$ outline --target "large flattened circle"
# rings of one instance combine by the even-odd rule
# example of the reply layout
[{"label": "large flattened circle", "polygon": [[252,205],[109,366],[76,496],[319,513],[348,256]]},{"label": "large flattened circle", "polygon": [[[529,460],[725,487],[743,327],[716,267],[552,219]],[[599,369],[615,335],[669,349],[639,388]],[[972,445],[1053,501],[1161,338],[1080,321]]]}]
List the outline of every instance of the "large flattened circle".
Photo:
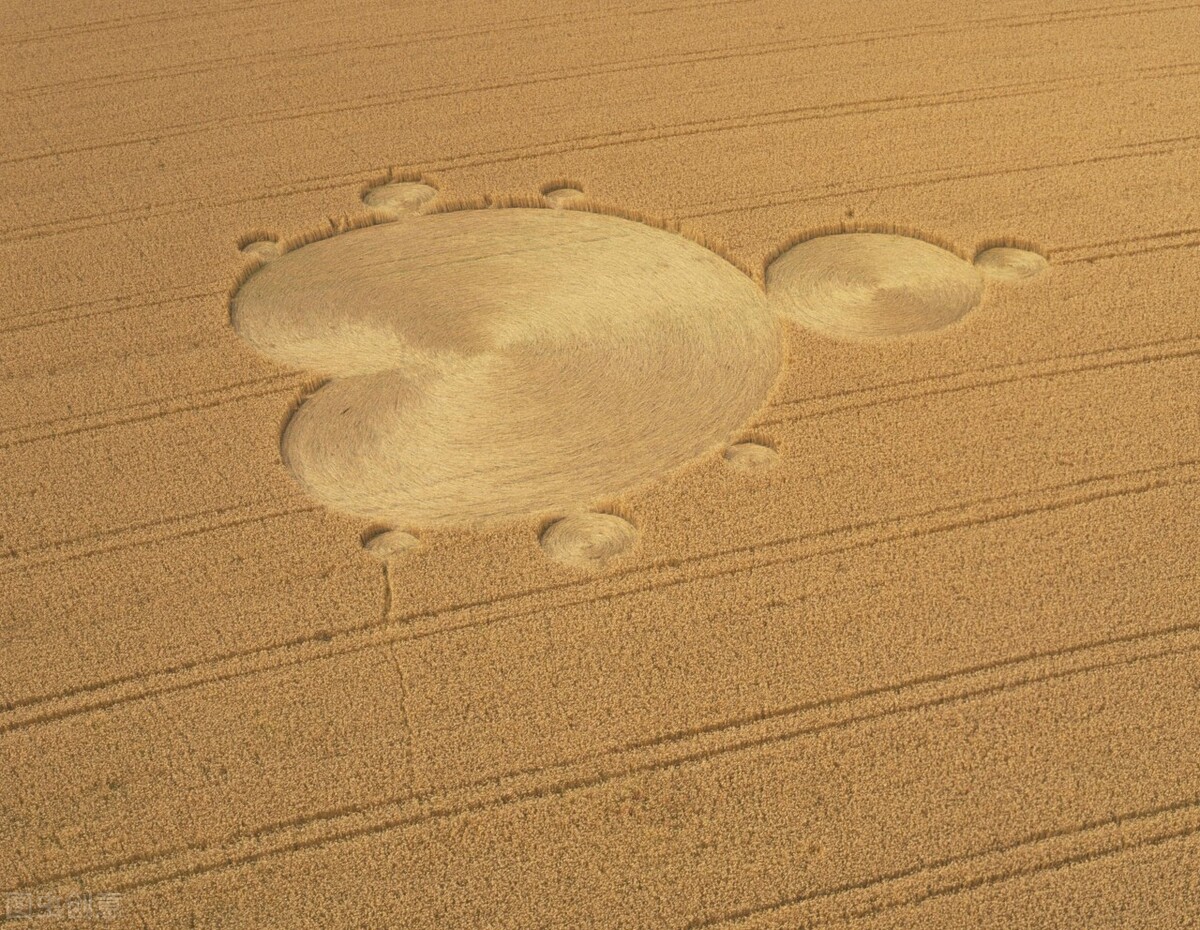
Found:
[{"label": "large flattened circle", "polygon": [[755,412],[769,391],[779,364],[779,334],[774,315],[753,283],[723,259],[681,236],[613,216],[568,210],[495,209],[428,215],[414,222],[367,227],[286,253],[252,277],[234,299],[234,325],[252,344],[285,363],[331,375],[334,379],[299,408],[284,433],[283,454],[292,471],[314,496],[337,510],[399,524],[454,524],[583,507],[665,472],[720,444]]},{"label": "large flattened circle", "polygon": [[951,253],[924,241],[894,234],[850,233],[830,235],[805,241],[782,253],[766,270],[768,299],[784,314],[823,333],[844,338],[885,338],[940,329],[961,318],[979,303],[983,290],[982,278],[973,266]]}]

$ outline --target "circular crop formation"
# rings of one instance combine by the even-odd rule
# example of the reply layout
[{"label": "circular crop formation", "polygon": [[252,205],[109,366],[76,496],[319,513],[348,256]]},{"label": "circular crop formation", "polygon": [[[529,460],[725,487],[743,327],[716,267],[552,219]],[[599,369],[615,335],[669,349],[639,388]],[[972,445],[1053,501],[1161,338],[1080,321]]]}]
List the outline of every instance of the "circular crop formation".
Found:
[{"label": "circular crop formation", "polygon": [[1015,281],[1032,277],[1044,271],[1048,266],[1047,260],[1035,252],[1013,247],[993,247],[980,252],[976,257],[974,263],[978,269],[989,276],[1006,281]]},{"label": "circular crop formation", "polygon": [[958,320],[977,305],[983,293],[983,281],[972,265],[943,249],[924,241],[896,235],[849,233],[812,239],[791,248],[772,263],[767,272],[768,292],[787,314],[819,331],[840,337],[881,338],[939,329]]},{"label": "circular crop formation", "polygon": [[776,376],[780,351],[777,321],[750,280],[711,252],[683,237],[624,219],[571,210],[508,209],[452,212],[359,229],[308,245],[268,263],[241,288],[233,303],[233,324],[246,341],[285,364],[333,379],[300,407],[285,429],[281,452],[295,476],[316,498],[341,511],[398,525],[470,523],[550,510],[570,511],[649,479],[720,444],[755,411]]},{"label": "circular crop formation", "polygon": [[368,192],[363,199],[366,205],[376,210],[397,215],[416,211],[435,197],[437,192],[434,188],[426,184],[415,182],[396,182],[383,185]]},{"label": "circular crop formation", "polygon": [[779,458],[777,451],[769,446],[753,442],[741,442],[732,445],[725,451],[724,457],[730,466],[742,471],[759,471],[773,466]]},{"label": "circular crop formation", "polygon": [[627,521],[616,515],[592,512],[568,516],[549,525],[540,535],[540,545],[547,555],[557,561],[578,567],[589,568],[601,567],[611,560],[628,552],[636,540],[636,529]]},{"label": "circular crop formation", "polygon": [[579,188],[559,185],[543,193],[547,209],[522,207],[426,212],[437,191],[421,181],[395,181],[363,195],[377,222],[286,251],[272,238],[249,242],[241,250],[263,263],[234,294],[232,324],[248,343],[280,363],[328,378],[291,416],[280,443],[284,463],[312,496],[336,510],[394,527],[363,544],[385,560],[418,545],[410,527],[473,524],[550,512],[570,514],[547,527],[539,540],[548,556],[571,565],[597,567],[630,550],[637,534],[626,519],[586,509],[721,446],[728,466],[755,473],[776,464],[779,452],[765,443],[729,441],[766,399],[782,358],[782,318],[838,338],[877,339],[924,333],[951,325],[980,304],[985,275],[1000,282],[1029,278],[1047,267],[1042,255],[1008,246],[985,249],[971,263],[928,242],[894,234],[843,233],[806,240],[785,251],[766,268],[765,292],[726,260],[679,234],[593,210]]},{"label": "circular crop formation", "polygon": [[552,188],[544,193],[544,197],[553,207],[561,207],[568,206],[571,202],[578,201],[584,197],[583,191],[575,187],[564,186],[560,187]]}]

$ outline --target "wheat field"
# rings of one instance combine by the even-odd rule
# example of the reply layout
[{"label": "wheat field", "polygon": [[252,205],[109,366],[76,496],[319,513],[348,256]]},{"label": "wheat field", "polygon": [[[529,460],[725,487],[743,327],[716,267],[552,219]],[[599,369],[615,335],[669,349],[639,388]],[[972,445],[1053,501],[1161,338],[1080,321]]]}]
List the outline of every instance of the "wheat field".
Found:
[{"label": "wheat field", "polygon": [[1166,0],[1007,2],[700,0],[427,1],[8,2],[0,15],[0,196],[7,206],[0,239],[0,882],[7,923],[145,928],[581,928],[959,930],[1200,927],[1200,5]]}]

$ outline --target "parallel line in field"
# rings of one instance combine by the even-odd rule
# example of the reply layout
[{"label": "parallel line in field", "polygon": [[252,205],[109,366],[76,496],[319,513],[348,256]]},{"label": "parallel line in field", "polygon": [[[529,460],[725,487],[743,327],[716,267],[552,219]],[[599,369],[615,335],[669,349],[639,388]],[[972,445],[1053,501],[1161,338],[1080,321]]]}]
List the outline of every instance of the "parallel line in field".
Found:
[{"label": "parallel line in field", "polygon": [[[441,84],[427,84],[400,95],[378,94],[361,99],[359,103],[384,102],[388,105],[527,86],[537,86],[552,82],[686,64],[757,57],[761,55],[814,50],[968,32],[984,28],[1023,28],[1195,8],[1192,4],[1167,3],[1163,4],[1121,4],[1045,15],[1027,14],[979,18],[952,25],[944,24],[917,29],[900,28],[837,34],[821,40],[787,39],[643,58],[636,62],[610,61],[583,67],[551,69],[516,80],[490,83],[464,83],[450,89]],[[16,89],[2,96],[26,99],[72,89],[92,90],[161,78],[193,76],[255,64],[293,64],[300,61],[368,51],[383,51],[409,46],[415,40],[447,37],[416,33],[391,41],[369,43],[349,41],[238,56],[224,56],[208,60],[80,79]],[[504,32],[529,26],[506,24]],[[584,17],[571,22],[593,21],[599,17]],[[262,111],[264,117],[283,111]],[[562,17],[542,18],[554,23]]]},{"label": "parallel line in field", "polygon": [[157,24],[187,19],[204,18],[225,14],[294,4],[296,0],[255,0],[255,2],[222,7],[214,6],[201,9],[190,8],[187,12],[145,14],[118,17],[72,26],[46,30],[0,40],[0,46],[20,47],[34,43],[135,27],[146,24]]},{"label": "parallel line in field", "polygon": [[1143,810],[1125,812],[1067,827],[1037,833],[962,856],[947,857],[937,861],[731,913],[723,917],[697,919],[686,925],[686,930],[702,930],[739,925],[751,921],[757,927],[816,928],[859,921],[901,908],[1000,884],[1020,878],[1038,876],[1200,834],[1200,799],[1188,799]]},{"label": "parallel line in field", "polygon": [[[1200,634],[1195,626],[995,663],[980,668],[955,670],[787,708],[768,711],[749,719],[729,720],[638,744],[620,746],[585,757],[481,778],[460,786],[427,791],[365,804],[345,805],[312,813],[216,841],[192,843],[114,861],[77,872],[42,876],[37,885],[77,881],[97,889],[129,892],[353,840],[476,813],[483,813],[599,788],[621,780],[703,764],[732,754],[753,753],[824,733],[907,714],[924,714],[940,708],[1006,696],[1037,685],[1194,653],[1200,649]],[[1006,848],[972,852],[916,867],[915,872],[970,861]],[[1069,836],[1098,826],[1093,822],[1061,827],[1057,832]],[[1007,844],[1018,847],[1044,838],[1039,835]],[[1192,806],[1190,799],[1172,807]]]},{"label": "parallel line in field", "polygon": [[542,143],[534,146],[469,154],[433,161],[415,163],[427,170],[453,170],[525,160],[551,154],[595,150],[608,147],[682,138],[709,133],[730,131],[911,109],[924,109],[1072,90],[1090,90],[1117,82],[1161,80],[1200,73],[1200,62],[1185,62],[1168,65],[1144,67],[1105,73],[1104,77],[1070,77],[1001,85],[990,85],[922,95],[909,95],[761,112],[749,116],[697,121],[633,130],[620,130],[574,137],[560,142]]},{"label": "parallel line in field", "polygon": [[62,563],[190,537],[201,534],[293,515],[322,510],[319,505],[290,506],[264,512],[257,509],[266,504],[281,502],[290,498],[281,497],[247,504],[242,504],[179,515],[173,515],[70,538],[17,549],[10,549],[0,555],[0,576],[26,571],[34,568]]},{"label": "parallel line in field", "polygon": [[[942,106],[1055,91],[1080,81],[1075,77],[1047,82],[1034,82],[1034,87],[1012,92],[977,90],[932,95],[925,98],[901,97],[772,112],[758,117],[734,118],[706,123],[690,123],[647,130],[636,130],[586,136],[533,148],[497,150],[487,154],[458,156],[423,165],[427,171],[449,170],[518,160],[584,148],[597,148],[684,137],[689,135],[892,110]],[[363,178],[386,170],[386,165],[357,172],[306,178],[251,195],[199,201],[192,198],[147,204],[134,208],[118,208],[84,216],[0,231],[0,244],[18,243],[94,229],[131,221],[178,214],[200,206],[210,208],[238,205],[303,193],[318,192],[361,184]],[[1190,137],[1187,144],[1182,143],[1152,152],[1119,153],[1016,168],[961,172],[920,183],[934,184],[977,177],[1009,174],[1140,157],[1155,157],[1195,147]],[[680,218],[717,215],[726,212],[752,211],[798,202],[846,195],[846,191],[782,200],[775,199],[712,211],[680,214]],[[1200,63],[1136,69],[1146,81],[1177,75],[1179,68],[1200,75]],[[1130,75],[1119,72],[1089,86],[1096,86]],[[861,190],[886,189],[887,185]],[[1164,75],[1162,68],[1176,69]]]},{"label": "parallel line in field", "polygon": [[[124,311],[145,309],[198,299],[220,296],[228,289],[217,289],[197,292],[194,287],[178,288],[186,293],[140,302],[139,298],[150,296],[158,292],[145,292],[115,297],[80,301],[46,309],[6,315],[0,318],[0,336],[61,323],[66,323]],[[73,312],[85,308],[91,308],[108,303],[117,304],[101,309],[89,309],[84,313]]]},{"label": "parallel line in field", "polygon": [[1200,238],[1180,242],[1150,246],[1134,249],[1117,250],[1106,252],[1098,252],[1094,254],[1080,257],[1063,259],[1058,264],[1092,263],[1108,259],[1193,248],[1200,246]]},{"label": "parallel line in field", "polygon": [[[1149,491],[1195,483],[1200,477],[1200,462],[1181,461],[1164,466],[1078,480],[1052,486],[957,503],[933,509],[837,527],[635,567],[608,578],[565,582],[495,598],[391,617],[390,612],[354,628],[308,634],[287,642],[195,661],[174,668],[155,670],[23,701],[0,713],[0,735],[82,714],[108,710],[123,704],[340,656],[350,655],[403,643],[543,615],[547,609],[538,598],[579,591],[578,597],[554,600],[553,610],[592,605],[770,567],[939,534]],[[495,607],[512,604],[508,611]]]},{"label": "parallel line in field", "polygon": [[1149,348],[1135,346],[1130,349],[1106,350],[1054,357],[1034,362],[961,371],[926,379],[920,379],[856,391],[838,393],[818,398],[779,401],[771,405],[771,410],[801,408],[796,412],[767,417],[757,422],[755,426],[768,426],[801,421],[856,410],[863,410],[923,397],[936,396],[993,387],[1142,364],[1190,359],[1200,354],[1200,337],[1146,344]]},{"label": "parallel line in field", "polygon": [[484,26],[467,29],[437,29],[406,33],[402,38],[392,41],[370,43],[354,40],[241,56],[224,56],[214,59],[146,69],[133,73],[116,72],[91,78],[81,78],[19,88],[0,94],[0,98],[31,98],[60,90],[113,86],[161,77],[188,76],[259,62],[290,64],[308,58],[336,56],[351,51],[396,49],[406,47],[417,41],[428,42],[451,42],[459,39],[489,37],[508,32],[522,31],[565,22],[577,27],[580,23],[605,22],[615,18],[629,19],[634,17],[752,3],[758,0],[703,0],[703,2],[587,15],[577,12],[506,19]]},{"label": "parallel line in field", "polygon": [[902,180],[887,183],[852,186],[836,183],[824,185],[822,191],[795,196],[778,197],[773,193],[754,199],[712,201],[724,205],[711,209],[689,209],[673,215],[678,219],[694,219],[756,211],[891,190],[911,190],[955,182],[1032,173],[1140,158],[1155,158],[1192,150],[1200,146],[1200,134],[1166,142],[1152,149],[1146,143],[1138,144],[1142,151],[1123,151],[1020,165],[999,165],[989,168],[966,166],[913,173]]},{"label": "parallel line in field", "polygon": [[0,429],[0,437],[16,434],[14,438],[0,442],[0,452],[36,442],[55,441],[66,437],[161,419],[168,416],[185,415],[229,404],[301,389],[313,379],[307,375],[288,372],[259,378],[170,398],[150,401],[69,417]]},{"label": "parallel line in field", "polygon": [[[0,245],[30,241],[60,235],[97,229],[132,221],[190,213],[189,203],[204,208],[216,208],[247,204],[305,193],[318,193],[346,187],[360,187],[366,177],[372,174],[368,171],[305,179],[299,182],[273,187],[264,192],[200,203],[194,201],[180,200],[147,205],[134,209],[117,209],[64,221],[41,225],[38,232],[5,237],[0,234]],[[362,204],[356,201],[347,204],[347,211],[362,209]],[[380,167],[373,173],[377,176],[387,169]]]},{"label": "parallel line in field", "polygon": [[861,388],[849,388],[828,393],[778,399],[772,403],[772,407],[808,404],[822,410],[830,404],[836,405],[844,399],[855,400],[881,392],[887,392],[897,389],[918,389],[924,386],[934,386],[970,375],[984,376],[993,373],[1006,373],[1023,367],[1064,363],[1093,358],[1101,359],[1126,353],[1165,348],[1169,350],[1181,349],[1187,351],[1200,343],[1200,335],[1188,335],[1144,342],[1102,347],[1058,355],[1047,356],[1020,363],[1004,363],[969,368],[899,381],[876,384]]},{"label": "parallel line in field", "polygon": [[1200,226],[1180,229],[1166,230],[1133,236],[1126,236],[1115,239],[1103,240],[1061,247],[1053,250],[1051,257],[1056,258],[1061,255],[1068,255],[1076,252],[1085,253],[1106,247],[1145,243],[1163,239],[1185,237],[1200,235]]},{"label": "parallel line in field", "polygon": [[[1074,89],[1091,89],[1116,81],[1139,80],[1159,80],[1198,72],[1195,61],[1093,73],[1087,77],[1075,76],[981,86],[926,94],[906,95],[773,110],[747,116],[679,123],[636,130],[619,130],[580,136],[556,142],[461,155],[424,163],[426,170],[447,170],[514,161],[572,150],[587,150],[666,139],[683,138],[693,135],[903,109],[920,109]],[[213,128],[206,123],[202,130],[185,123],[150,134],[0,159],[0,165],[17,163],[181,137]],[[258,125],[304,118],[314,112],[268,118],[256,115],[225,118],[222,126]],[[6,229],[0,242],[36,238],[39,226]],[[347,113],[383,104],[356,106],[342,105],[326,113]]]}]

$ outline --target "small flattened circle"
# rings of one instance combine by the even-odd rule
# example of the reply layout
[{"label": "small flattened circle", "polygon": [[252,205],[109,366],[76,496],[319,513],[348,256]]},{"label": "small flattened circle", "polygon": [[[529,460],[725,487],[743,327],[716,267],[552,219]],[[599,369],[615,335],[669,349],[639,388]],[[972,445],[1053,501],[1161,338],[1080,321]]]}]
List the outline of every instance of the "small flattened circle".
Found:
[{"label": "small flattened circle", "polygon": [[383,531],[373,536],[364,543],[364,548],[375,557],[382,559],[387,559],[406,551],[419,547],[419,541],[417,537],[410,533],[399,530]]},{"label": "small flattened circle", "polygon": [[784,252],[767,268],[766,279],[769,300],[784,314],[828,335],[850,338],[887,338],[939,329],[960,319],[978,304],[983,290],[981,275],[972,265],[944,249],[921,240],[893,234],[848,233],[831,235],[805,241]]},{"label": "small flattened circle", "polygon": [[584,196],[583,191],[577,188],[564,186],[551,189],[544,193],[545,198],[553,207],[562,207]]},{"label": "small flattened circle", "polygon": [[981,251],[974,259],[975,267],[990,277],[1007,281],[1022,280],[1035,276],[1045,270],[1049,264],[1046,258],[1034,251],[1011,247],[994,247]]},{"label": "small flattened circle", "polygon": [[371,208],[385,212],[397,214],[414,213],[437,195],[436,189],[429,185],[418,182],[392,182],[377,187],[367,192],[363,197],[363,202]]},{"label": "small flattened circle", "polygon": [[278,257],[281,253],[281,249],[279,243],[273,240],[267,239],[254,241],[248,243],[241,248],[242,253],[252,257],[258,258],[264,261],[269,261]]},{"label": "small flattened circle", "polygon": [[636,540],[636,529],[631,523],[616,515],[604,513],[580,513],[563,518],[551,524],[542,532],[539,542],[545,553],[554,560],[577,567],[598,568],[629,551]]},{"label": "small flattened circle", "polygon": [[724,459],[731,467],[743,471],[757,471],[769,468],[777,463],[779,456],[776,450],[768,446],[753,442],[741,442],[731,446],[724,452]]}]

